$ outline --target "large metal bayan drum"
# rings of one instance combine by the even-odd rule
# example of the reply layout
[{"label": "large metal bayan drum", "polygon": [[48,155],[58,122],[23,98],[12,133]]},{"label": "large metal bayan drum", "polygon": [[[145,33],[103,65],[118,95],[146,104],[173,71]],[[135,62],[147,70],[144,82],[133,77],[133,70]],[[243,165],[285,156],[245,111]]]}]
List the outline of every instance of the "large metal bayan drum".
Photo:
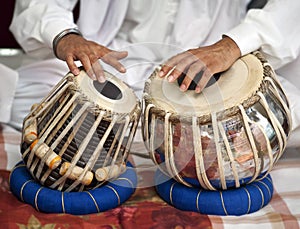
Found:
[{"label": "large metal bayan drum", "polygon": [[92,81],[82,69],[78,77],[70,73],[64,77],[41,103],[36,105],[24,120],[21,151],[23,159],[32,176],[44,186],[63,191],[82,191],[97,187],[106,182],[120,175],[126,168],[126,162],[130,147],[136,131],[141,110],[139,101],[131,89],[119,79],[106,72],[107,81],[102,84],[97,81]]},{"label": "large metal bayan drum", "polygon": [[188,186],[202,187],[209,190],[236,188],[259,179],[264,179],[269,173],[276,162],[281,156],[285,148],[287,139],[291,129],[291,123],[290,112],[287,99],[271,67],[258,51],[245,56],[236,61],[231,68],[219,76],[216,82],[205,88],[203,92],[198,94],[191,90],[183,93],[179,90],[178,82],[170,83],[158,76],[159,69],[155,70],[146,83],[143,98],[143,135],[145,143],[155,163],[166,173],[177,181]]}]

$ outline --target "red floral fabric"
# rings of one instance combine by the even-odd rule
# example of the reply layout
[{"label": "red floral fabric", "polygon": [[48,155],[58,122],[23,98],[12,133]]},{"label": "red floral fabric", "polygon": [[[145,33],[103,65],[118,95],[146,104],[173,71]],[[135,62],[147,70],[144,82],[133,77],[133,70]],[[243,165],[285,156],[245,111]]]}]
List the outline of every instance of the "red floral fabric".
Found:
[{"label": "red floral fabric", "polygon": [[255,213],[238,217],[234,216],[223,216],[203,215],[193,212],[187,212],[179,210],[165,203],[157,194],[153,185],[144,185],[151,184],[153,177],[153,173],[149,172],[141,172],[138,174],[140,187],[146,188],[138,188],[131,198],[122,205],[114,209],[102,213],[78,216],[66,214],[47,214],[36,211],[33,207],[20,201],[10,192],[9,185],[9,178],[10,170],[21,158],[19,150],[21,134],[8,126],[0,125],[0,229],[99,229],[104,228],[117,229],[121,228],[130,229],[174,229],[187,229],[191,228],[202,229],[210,228],[217,229],[267,229],[271,228],[290,229],[300,229],[300,149],[287,149],[283,156],[272,170],[271,174],[274,184],[275,191],[272,200],[267,206]]}]

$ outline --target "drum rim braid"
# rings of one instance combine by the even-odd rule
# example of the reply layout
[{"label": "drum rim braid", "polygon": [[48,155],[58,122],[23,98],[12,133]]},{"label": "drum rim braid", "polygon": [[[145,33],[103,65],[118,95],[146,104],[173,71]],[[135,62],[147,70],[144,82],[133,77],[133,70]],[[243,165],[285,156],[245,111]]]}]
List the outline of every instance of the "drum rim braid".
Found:
[{"label": "drum rim braid", "polygon": [[[254,55],[260,62],[262,66],[263,70],[263,79],[256,90],[247,98],[241,101],[241,105],[246,109],[250,107],[259,101],[260,97],[256,95],[257,91],[266,92],[266,86],[264,85],[265,77],[269,77],[274,79],[274,74],[270,73],[274,70],[268,65],[265,65],[265,63],[268,63],[262,53],[258,51],[255,51],[247,55]],[[150,90],[151,83],[151,79],[155,78],[155,77],[160,69],[158,66],[153,72],[145,83],[143,98],[146,104],[154,104],[153,99],[148,93]],[[218,120],[222,119],[239,114],[239,105],[235,105],[224,110],[220,112],[217,112],[217,118]],[[192,115],[179,114],[171,112],[172,113],[169,118],[172,123],[178,123],[182,122],[191,123],[192,121]],[[159,118],[164,119],[165,114],[171,111],[166,111],[159,106],[152,106],[151,111]],[[205,124],[211,122],[211,114],[205,114],[197,118],[199,124]]]},{"label": "drum rim braid", "polygon": [[[11,172],[9,178],[10,191],[20,200],[30,205],[40,212],[51,213],[64,213],[76,215],[81,215],[102,212],[112,209],[119,206],[129,199],[135,191],[137,184],[137,175],[131,163],[127,161],[127,168],[125,172],[113,181],[109,182],[105,185],[95,189],[81,192],[63,192],[49,188],[38,183],[30,174],[25,164],[22,162],[17,163]],[[77,200],[83,197],[87,195],[86,199],[89,204],[83,209],[81,202]],[[39,197],[43,204],[38,204]],[[38,195],[42,192],[47,192],[40,196]],[[45,196],[50,199],[45,202]],[[37,193],[32,193],[35,189]]]},{"label": "drum rim braid", "polygon": [[[222,190],[214,191],[201,188],[188,187],[176,181],[158,169],[155,174],[155,187],[158,194],[163,200],[172,206],[180,210],[197,212],[201,214],[216,215],[232,215],[239,216],[255,212],[267,205],[271,201],[274,191],[273,182],[270,174],[261,180],[257,180],[253,183],[244,185],[239,188],[236,188],[228,190]],[[253,201],[251,200],[255,198],[257,200],[261,199],[261,202]]]}]

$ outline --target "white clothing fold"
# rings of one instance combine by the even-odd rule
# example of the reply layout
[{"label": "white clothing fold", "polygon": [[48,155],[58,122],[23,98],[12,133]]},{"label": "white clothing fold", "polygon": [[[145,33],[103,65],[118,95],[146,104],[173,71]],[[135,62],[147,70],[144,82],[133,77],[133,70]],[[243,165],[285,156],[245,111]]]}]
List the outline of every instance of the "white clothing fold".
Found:
[{"label": "white clothing fold", "polygon": [[13,105],[14,98],[18,79],[18,72],[0,63],[0,77],[1,81],[0,88],[0,122],[4,122],[5,123],[10,121],[11,117],[11,112]]}]

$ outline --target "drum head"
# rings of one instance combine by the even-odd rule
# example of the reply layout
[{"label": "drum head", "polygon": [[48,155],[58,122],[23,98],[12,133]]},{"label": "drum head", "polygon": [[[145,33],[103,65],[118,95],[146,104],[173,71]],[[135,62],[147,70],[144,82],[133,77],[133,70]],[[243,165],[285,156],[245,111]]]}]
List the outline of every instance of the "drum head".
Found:
[{"label": "drum head", "polygon": [[83,95],[87,97],[89,101],[93,101],[98,106],[119,114],[128,114],[132,112],[135,108],[138,100],[135,94],[132,89],[127,86],[124,82],[111,74],[105,71],[106,82],[100,83],[89,78],[86,72],[82,70],[79,75],[75,77],[70,73],[69,74],[83,94]]},{"label": "drum head", "polygon": [[252,53],[241,58],[234,63],[229,70],[221,74],[221,75],[217,81],[211,85],[205,88],[202,92],[198,94],[191,90],[184,92],[180,91],[177,81],[169,83],[166,78],[162,78],[158,77],[158,71],[155,71],[153,75],[150,78],[150,86],[145,88],[145,93],[148,93],[152,100],[154,106],[159,107],[168,112],[187,115],[198,115],[196,116],[208,115],[214,112],[219,112],[240,104],[244,101],[252,97],[259,88],[263,79],[263,66],[259,59]]}]

